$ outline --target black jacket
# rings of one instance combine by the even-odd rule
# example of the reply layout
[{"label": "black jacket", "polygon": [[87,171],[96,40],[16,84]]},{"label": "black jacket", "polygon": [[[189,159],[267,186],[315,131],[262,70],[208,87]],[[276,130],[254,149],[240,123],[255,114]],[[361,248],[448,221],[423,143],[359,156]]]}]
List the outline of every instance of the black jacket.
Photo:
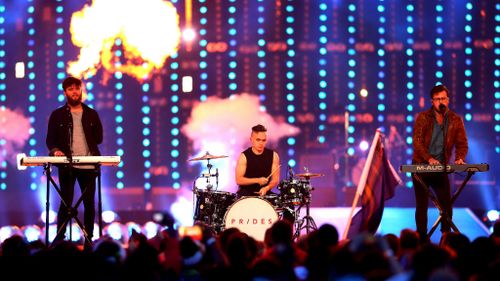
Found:
[{"label": "black jacket", "polygon": [[[70,139],[72,139],[73,127],[73,121],[69,106],[66,103],[65,105],[53,111],[50,116],[48,125],[48,129],[46,139],[46,144],[49,150],[49,155],[53,155],[56,150],[61,150],[66,155],[70,155],[71,151],[70,143]],[[84,104],[82,104],[83,109],[82,120],[82,124],[87,144],[90,152],[92,156],[97,156],[101,155],[98,146],[103,140],[103,130],[101,121],[98,114],[95,110]]]}]

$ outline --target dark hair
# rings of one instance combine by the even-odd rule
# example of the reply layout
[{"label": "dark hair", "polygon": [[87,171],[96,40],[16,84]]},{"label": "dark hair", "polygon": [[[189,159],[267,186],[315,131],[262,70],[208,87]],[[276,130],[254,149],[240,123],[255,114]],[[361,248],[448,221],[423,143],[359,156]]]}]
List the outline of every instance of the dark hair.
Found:
[{"label": "dark hair", "polygon": [[259,124],[253,127],[252,128],[252,132],[267,132],[266,126],[265,128],[263,125]]},{"label": "dark hair", "polygon": [[431,99],[435,96],[434,95],[440,92],[445,91],[448,97],[449,97],[449,91],[446,86],[445,86],[441,84],[433,87],[430,92],[430,97]]},{"label": "dark hair", "polygon": [[63,90],[65,90],[69,87],[73,85],[80,86],[82,85],[82,81],[80,79],[70,76],[66,78],[65,78],[63,82],[62,83]]}]

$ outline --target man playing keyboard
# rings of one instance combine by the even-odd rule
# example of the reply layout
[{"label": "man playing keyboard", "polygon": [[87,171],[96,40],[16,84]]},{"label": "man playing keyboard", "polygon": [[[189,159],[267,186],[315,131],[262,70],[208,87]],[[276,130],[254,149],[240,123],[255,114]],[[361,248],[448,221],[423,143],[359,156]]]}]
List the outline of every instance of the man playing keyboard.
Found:
[{"label": "man playing keyboard", "polygon": [[[49,150],[49,155],[54,156],[64,156],[70,158],[74,156],[99,156],[100,152],[98,146],[103,140],[103,130],[101,121],[97,112],[82,102],[82,81],[74,77],[67,77],[62,83],[63,88],[66,99],[66,104],[52,112],[49,119],[48,128],[46,139],[46,144]],[[57,218],[58,233],[53,242],[64,240],[66,230],[62,229],[68,221],[70,214],[69,214],[74,196],[74,187],[77,180],[82,194],[84,210],[84,231],[86,232],[88,240],[85,244],[86,249],[90,247],[94,229],[95,209],[95,197],[97,172],[94,165],[58,165],[58,175],[62,200],[59,207]]]},{"label": "man playing keyboard", "polygon": [[[432,88],[430,92],[431,104],[433,105],[428,110],[421,112],[417,115],[413,130],[413,164],[428,164],[432,165],[449,164],[453,149],[455,154],[454,164],[465,164],[465,159],[468,149],[468,142],[464,125],[462,118],[457,114],[449,109],[449,90],[443,85],[437,85]],[[442,209],[442,214],[441,232],[450,232],[452,215],[451,194],[450,183],[447,172],[442,173],[423,173],[419,176],[425,184],[433,189],[437,200]],[[416,227],[422,241],[428,241],[427,228],[428,216],[427,218],[428,204],[428,191],[424,185],[412,173],[412,179],[414,187],[416,203],[415,217],[416,223]]]}]

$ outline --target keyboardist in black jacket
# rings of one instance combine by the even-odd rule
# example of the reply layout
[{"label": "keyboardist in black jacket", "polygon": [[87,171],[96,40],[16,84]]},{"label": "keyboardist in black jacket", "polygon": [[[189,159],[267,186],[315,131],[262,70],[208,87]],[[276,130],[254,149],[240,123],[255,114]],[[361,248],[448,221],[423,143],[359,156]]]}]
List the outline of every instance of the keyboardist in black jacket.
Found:
[{"label": "keyboardist in black jacket", "polygon": [[[468,142],[464,124],[462,118],[457,114],[448,108],[449,102],[449,90],[443,85],[437,85],[432,88],[430,92],[432,107],[427,110],[422,112],[417,115],[413,130],[413,164],[429,164],[433,165],[450,163],[453,151],[455,155],[454,164],[464,164],[466,155],[468,150]],[[451,196],[451,192],[449,179],[447,173],[421,173],[420,177],[426,184],[434,190],[438,201],[451,220],[452,216]],[[427,215],[429,198],[424,186],[416,179],[414,173],[412,176],[414,186],[416,201],[416,210],[415,214],[416,226],[422,240],[427,240],[427,225],[428,219]],[[450,223],[445,219],[441,219],[441,231],[446,232],[450,231]]]},{"label": "keyboardist in black jacket", "polygon": [[[72,77],[68,77],[63,81],[62,85],[66,99],[66,104],[52,112],[49,119],[46,143],[50,156],[99,156],[100,152],[98,146],[103,140],[103,130],[101,121],[97,112],[82,102],[82,80]],[[72,206],[75,182],[78,181],[81,191],[86,190],[83,197],[84,213],[84,228],[90,241],[93,235],[95,212],[96,171],[94,166],[90,165],[86,166],[72,166],[62,165],[58,167],[58,174],[62,200]],[[64,239],[64,224],[68,219],[68,210],[61,201],[57,220],[59,235],[55,238],[54,242]]]}]

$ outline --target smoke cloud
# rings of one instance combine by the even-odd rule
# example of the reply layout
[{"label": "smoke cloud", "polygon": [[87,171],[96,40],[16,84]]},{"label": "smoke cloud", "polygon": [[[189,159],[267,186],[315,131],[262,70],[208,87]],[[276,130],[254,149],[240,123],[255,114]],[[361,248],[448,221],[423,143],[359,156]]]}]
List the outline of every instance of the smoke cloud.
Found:
[{"label": "smoke cloud", "polygon": [[29,137],[31,126],[28,118],[21,113],[7,108],[3,107],[0,110],[0,148],[2,149],[0,152],[0,163],[5,161],[17,167],[16,156],[20,153]]}]

